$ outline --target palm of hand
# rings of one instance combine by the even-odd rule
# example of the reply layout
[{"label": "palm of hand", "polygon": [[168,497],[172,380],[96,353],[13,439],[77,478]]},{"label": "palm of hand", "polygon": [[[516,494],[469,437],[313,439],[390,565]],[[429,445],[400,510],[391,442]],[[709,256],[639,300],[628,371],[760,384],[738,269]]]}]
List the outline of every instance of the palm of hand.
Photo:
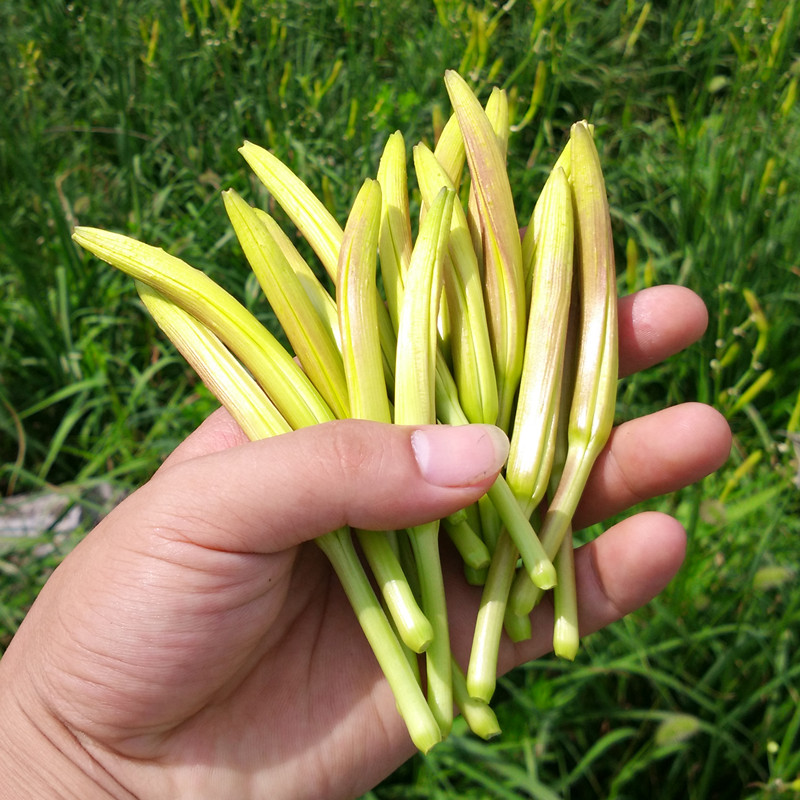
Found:
[{"label": "palm of hand", "polygon": [[[483,493],[481,487],[445,492],[421,486],[404,432],[341,422],[250,445],[225,414],[215,414],[175,452],[153,479],[118,508],[82,543],[47,584],[2,664],[12,675],[16,668],[42,710],[59,720],[105,770],[137,797],[349,797],[367,790],[411,754],[412,748],[392,697],[341,588],[321,552],[307,539],[346,524],[375,529],[405,526],[448,513]],[[691,483],[717,467],[728,453],[728,428],[712,409],[691,404],[620,426],[594,472],[578,522],[586,525],[650,496]],[[599,628],[651,599],[675,573],[683,554],[683,531],[673,519],[653,514],[628,519],[577,554],[583,632]],[[703,306],[688,291],[665,287],[621,302],[621,364],[628,373],[676,352],[701,334],[705,321]],[[478,600],[478,591],[466,586],[453,559],[448,592],[455,652],[464,663]],[[548,606],[542,605],[532,641],[516,647],[505,641],[501,654],[501,670],[548,651]]]},{"label": "palm of hand", "polygon": [[[327,782],[326,752],[339,761],[343,753],[353,753],[355,773],[362,778],[359,755],[384,751],[407,757],[413,751],[401,724],[383,724],[387,711],[394,714],[393,699],[347,600],[321,551],[312,543],[273,555],[220,553],[168,538],[147,554],[129,552],[121,541],[110,560],[103,546],[101,589],[83,596],[64,636],[54,635],[61,648],[52,654],[59,667],[51,675],[51,693],[79,699],[69,712],[68,724],[103,747],[93,755],[102,761],[109,757],[124,771],[128,760],[153,760],[161,766],[154,796],[172,796],[173,786],[183,786],[188,796],[241,797],[281,796],[279,775],[285,775],[288,795],[301,796],[291,788],[302,774],[309,797],[327,796],[319,787]],[[378,770],[376,780],[393,767],[393,758]],[[113,638],[101,633],[103,627],[114,630]],[[257,788],[261,774],[267,786]]]}]

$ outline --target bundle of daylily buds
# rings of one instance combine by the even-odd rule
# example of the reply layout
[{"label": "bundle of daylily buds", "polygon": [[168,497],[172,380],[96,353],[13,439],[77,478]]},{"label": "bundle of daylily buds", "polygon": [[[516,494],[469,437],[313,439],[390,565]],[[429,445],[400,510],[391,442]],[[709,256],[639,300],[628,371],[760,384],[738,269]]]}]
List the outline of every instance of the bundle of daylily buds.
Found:
[{"label": "bundle of daylily buds", "polygon": [[[546,591],[553,591],[555,654],[572,660],[579,646],[571,521],[590,471],[612,428],[617,380],[616,284],[609,210],[592,125],[577,121],[539,196],[522,238],[506,169],[509,120],[506,93],[495,88],[484,108],[459,74],[449,71],[444,78],[454,111],[431,151],[423,142],[413,147],[413,165],[422,204],[415,238],[411,229],[406,145],[400,132],[388,137],[376,178],[364,180],[343,229],[310,190],[275,155],[248,141],[239,151],[314,251],[336,290],[333,296],[274,219],[230,190],[223,193],[225,207],[243,250],[294,352],[289,352],[250,312],[206,275],[160,249],[117,234],[84,227],[75,229],[75,242],[134,278],[139,294],[153,318],[252,440],[339,418],[359,418],[404,425],[492,423],[510,436],[510,455],[501,475],[480,502],[447,518],[402,531],[335,530],[316,540],[335,570],[389,684],[415,745],[425,753],[450,732],[455,704],[475,734],[489,738],[500,731],[489,704],[495,688],[499,644],[504,630],[516,642],[531,636],[530,613]],[[449,537],[464,561],[464,581],[483,587],[470,659],[464,671],[452,657],[440,553],[440,531]]]}]

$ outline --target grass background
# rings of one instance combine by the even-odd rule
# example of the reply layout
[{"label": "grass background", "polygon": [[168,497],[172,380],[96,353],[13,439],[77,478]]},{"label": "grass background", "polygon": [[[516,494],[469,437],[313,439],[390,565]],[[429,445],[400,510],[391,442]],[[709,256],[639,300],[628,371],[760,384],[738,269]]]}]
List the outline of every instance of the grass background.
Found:
[{"label": "grass background", "polygon": [[[233,185],[252,202],[268,202],[236,151],[245,138],[267,146],[297,171],[342,221],[363,178],[374,174],[386,136],[399,128],[409,143],[426,138],[449,109],[441,75],[447,67],[460,70],[483,97],[493,84],[508,89],[515,129],[509,147],[509,170],[523,224],[573,120],[589,118],[595,125],[612,206],[621,292],[670,281],[687,285],[704,297],[712,316],[708,333],[696,347],[620,387],[620,419],[693,398],[714,404],[730,419],[735,443],[728,466],[699,485],[648,504],[677,515],[691,534],[687,563],[677,580],[649,607],[585,641],[575,665],[544,658],[503,679],[495,706],[505,734],[487,744],[461,730],[427,757],[416,757],[364,798],[713,798],[800,797],[800,589],[798,585],[798,465],[792,439],[800,434],[800,262],[797,254],[800,235],[800,4],[793,0],[533,1],[297,0],[216,0],[72,2],[0,0],[0,337],[0,496],[53,488],[80,503],[101,482],[126,490],[146,480],[159,462],[216,404],[144,315],[130,281],[74,248],[69,234],[76,223],[118,230],[163,247],[212,275],[267,322],[271,320],[231,235],[218,192]],[[7,644],[39,586],[75,541],[46,532],[29,540],[0,539],[0,648]]]}]

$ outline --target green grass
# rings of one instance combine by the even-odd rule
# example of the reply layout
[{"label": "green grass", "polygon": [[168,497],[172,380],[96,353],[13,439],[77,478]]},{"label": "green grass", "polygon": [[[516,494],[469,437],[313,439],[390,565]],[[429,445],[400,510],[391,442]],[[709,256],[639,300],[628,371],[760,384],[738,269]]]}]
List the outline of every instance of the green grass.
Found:
[{"label": "green grass", "polygon": [[[115,229],[164,247],[212,275],[271,325],[271,318],[233,240],[218,192],[231,185],[253,202],[268,202],[236,151],[245,138],[267,146],[296,170],[342,221],[363,178],[374,174],[385,138],[399,128],[410,143],[427,137],[448,107],[441,74],[457,67],[484,96],[494,83],[509,90],[514,124],[508,163],[522,224],[573,121],[585,117],[595,123],[610,195],[622,292],[665,281],[685,284],[701,294],[712,313],[709,333],[687,353],[622,384],[618,413],[621,419],[692,398],[712,403],[730,419],[735,441],[729,465],[705,483],[648,505],[675,513],[690,532],[689,558],[678,580],[650,607],[586,641],[575,666],[544,658],[503,680],[497,709],[505,735],[489,744],[458,734],[425,758],[417,757],[369,794],[369,798],[602,797],[750,798],[794,795],[787,785],[800,776],[798,696],[798,489],[791,483],[798,467],[786,434],[800,432],[800,263],[796,252],[800,227],[800,4],[793,1],[679,0],[655,4],[618,0],[595,4],[554,0],[500,4],[447,0],[432,3],[287,0],[266,4],[188,0],[168,7],[148,0],[132,5],[0,2],[0,180],[0,495],[57,485],[79,494],[101,480],[129,488],[147,479],[159,461],[215,404],[144,314],[129,281],[76,249],[69,238],[74,223]],[[31,544],[0,542],[0,646],[6,644],[47,574],[73,543],[69,540],[42,559]]]}]

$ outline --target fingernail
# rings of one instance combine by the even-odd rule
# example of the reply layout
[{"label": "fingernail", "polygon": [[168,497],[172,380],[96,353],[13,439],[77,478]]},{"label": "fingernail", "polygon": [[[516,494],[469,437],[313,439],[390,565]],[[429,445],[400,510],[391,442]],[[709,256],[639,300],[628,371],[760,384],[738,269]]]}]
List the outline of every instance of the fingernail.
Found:
[{"label": "fingernail", "polygon": [[445,487],[464,487],[478,484],[501,469],[508,455],[509,443],[507,436],[502,430],[492,425],[481,424],[459,426],[439,425],[418,428],[411,435],[411,445],[422,475],[429,484]]}]

